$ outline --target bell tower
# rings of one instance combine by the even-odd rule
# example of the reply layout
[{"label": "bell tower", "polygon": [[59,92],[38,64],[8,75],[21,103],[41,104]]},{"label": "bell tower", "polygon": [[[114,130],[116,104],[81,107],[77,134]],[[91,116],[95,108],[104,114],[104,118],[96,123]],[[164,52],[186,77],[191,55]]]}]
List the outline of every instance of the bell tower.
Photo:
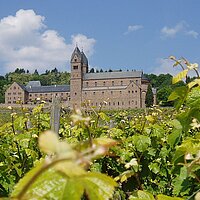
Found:
[{"label": "bell tower", "polygon": [[81,53],[82,57],[82,67],[83,73],[88,73],[88,60],[86,56],[83,51],[83,49]]},{"label": "bell tower", "polygon": [[80,48],[76,47],[73,52],[71,58],[71,71],[70,88],[70,94],[71,108],[75,107],[79,107],[81,106],[82,98],[82,84],[83,80],[82,79],[83,77],[82,54],[79,49]]}]

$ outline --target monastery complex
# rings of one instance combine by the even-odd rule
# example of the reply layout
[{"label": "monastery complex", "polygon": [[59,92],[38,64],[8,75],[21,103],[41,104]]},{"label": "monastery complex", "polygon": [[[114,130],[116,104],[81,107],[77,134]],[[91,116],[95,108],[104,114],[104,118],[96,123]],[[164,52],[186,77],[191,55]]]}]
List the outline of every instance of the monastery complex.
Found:
[{"label": "monastery complex", "polygon": [[5,94],[5,103],[11,105],[16,104],[19,99],[24,104],[33,104],[37,99],[41,99],[48,102],[51,102],[53,96],[59,96],[62,103],[71,108],[74,106],[80,107],[84,102],[88,103],[89,102],[91,106],[99,106],[99,104],[105,101],[105,109],[118,109],[141,108],[145,108],[145,98],[149,82],[143,75],[143,71],[115,71],[109,72],[89,73],[88,66],[88,60],[86,56],[83,51],[81,52],[77,46],[73,52],[71,58],[71,74],[70,85],[60,85],[42,86],[39,81],[31,81],[25,86],[19,84],[15,82],[8,88]]}]

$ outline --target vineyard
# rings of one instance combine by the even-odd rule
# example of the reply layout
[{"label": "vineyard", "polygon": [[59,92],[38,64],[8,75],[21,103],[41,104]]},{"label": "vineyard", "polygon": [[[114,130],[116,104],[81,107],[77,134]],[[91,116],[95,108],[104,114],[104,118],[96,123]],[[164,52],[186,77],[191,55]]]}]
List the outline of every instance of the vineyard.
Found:
[{"label": "vineyard", "polygon": [[[172,79],[174,84],[186,78],[189,70],[197,72],[197,78],[186,85],[175,88],[169,97],[169,101],[174,103],[174,108],[162,108],[155,106],[142,110],[103,111],[104,102],[97,108],[91,107],[82,110],[76,109],[72,113],[61,109],[59,134],[50,131],[50,113],[45,111],[45,102],[42,102],[32,110],[22,107],[17,110],[11,107],[2,116],[6,123],[1,122],[0,133],[0,195],[4,199],[33,199],[104,200],[108,199],[121,200],[183,200],[200,200],[200,81],[197,69],[197,64],[192,64],[185,60],[180,61],[171,56],[175,63],[182,66],[184,70]],[[183,66],[182,61],[186,64]]]}]

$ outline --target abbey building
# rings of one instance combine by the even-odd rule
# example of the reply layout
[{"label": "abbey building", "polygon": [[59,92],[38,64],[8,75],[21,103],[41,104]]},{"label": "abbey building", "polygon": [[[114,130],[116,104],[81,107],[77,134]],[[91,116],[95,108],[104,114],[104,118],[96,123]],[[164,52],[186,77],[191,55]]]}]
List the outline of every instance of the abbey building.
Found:
[{"label": "abbey building", "polygon": [[71,74],[70,85],[60,85],[42,86],[39,81],[31,81],[25,86],[19,84],[15,82],[8,88],[5,94],[5,104],[15,104],[19,100],[21,100],[23,104],[30,104],[37,101],[39,99],[49,102],[51,102],[53,96],[59,96],[61,100],[65,105],[70,107],[77,106],[79,107],[85,103],[91,106],[99,106],[103,102],[105,102],[105,109],[118,109],[141,108],[145,108],[145,98],[148,85],[149,81],[143,77],[143,72],[134,70],[135,71],[115,71],[109,72],[89,73],[88,68],[88,60],[86,56],[83,51],[81,52],[77,46],[71,56]]}]

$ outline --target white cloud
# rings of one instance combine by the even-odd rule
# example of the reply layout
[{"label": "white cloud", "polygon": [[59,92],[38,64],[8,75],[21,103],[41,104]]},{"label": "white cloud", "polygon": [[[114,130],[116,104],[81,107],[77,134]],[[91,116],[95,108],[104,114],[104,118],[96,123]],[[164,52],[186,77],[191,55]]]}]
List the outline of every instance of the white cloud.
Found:
[{"label": "white cloud", "polygon": [[37,68],[40,72],[41,71],[51,68],[57,67],[61,70],[67,70],[67,64],[70,60],[71,54],[76,44],[83,49],[87,56],[91,56],[93,54],[94,50],[95,39],[88,37],[82,34],[72,35],[71,38],[71,43],[67,44],[64,38],[59,35],[57,31],[48,29],[44,23],[45,17],[38,15],[32,10],[18,10],[15,16],[9,16],[4,18],[0,20],[0,62],[4,64],[4,69],[1,71],[8,72],[13,70],[17,67],[22,67],[26,69],[32,70]]},{"label": "white cloud", "polygon": [[130,25],[129,24],[128,29],[124,34],[125,35],[129,34],[130,32],[134,32],[139,30],[143,28],[143,26],[141,25]]},{"label": "white cloud", "polygon": [[186,34],[187,35],[189,35],[195,38],[196,39],[197,39],[199,34],[195,31],[193,30],[189,30],[191,31],[187,31]]},{"label": "white cloud", "polygon": [[164,38],[171,38],[175,37],[178,33],[181,33],[185,35],[191,36],[196,39],[197,38],[199,34],[196,31],[192,30],[188,30],[189,25],[186,22],[182,21],[180,22],[175,26],[173,27],[164,26],[161,30],[161,33]]},{"label": "white cloud", "polygon": [[[161,74],[166,74],[168,73],[172,75],[172,76],[176,75],[182,71],[183,69],[178,65],[174,67],[173,65],[174,63],[175,62],[169,59],[159,58],[157,60],[156,58],[157,67],[154,68],[151,73],[158,75]],[[194,70],[191,70],[188,72],[188,76],[193,77],[197,77],[197,76]],[[185,66],[184,67],[185,69]]]},{"label": "white cloud", "polygon": [[185,26],[186,26],[185,22],[182,22],[178,23],[175,27],[171,27],[171,28],[166,26],[162,28],[161,32],[164,37],[173,37],[178,33],[182,31],[184,28],[185,30]]},{"label": "white cloud", "polygon": [[173,67],[174,62],[171,60],[169,59],[159,58],[157,59],[156,60],[157,66],[153,69],[152,73],[155,74],[159,75],[160,74],[165,74],[170,73],[168,74],[174,75],[181,71],[181,67],[180,69],[177,65],[177,67]]},{"label": "white cloud", "polygon": [[72,47],[73,49],[76,44],[81,48],[82,48],[84,52],[87,56],[91,56],[94,52],[94,48],[93,48],[95,43],[96,43],[95,39],[91,38],[87,38],[86,36],[81,34],[76,34],[78,35],[72,35]]}]

